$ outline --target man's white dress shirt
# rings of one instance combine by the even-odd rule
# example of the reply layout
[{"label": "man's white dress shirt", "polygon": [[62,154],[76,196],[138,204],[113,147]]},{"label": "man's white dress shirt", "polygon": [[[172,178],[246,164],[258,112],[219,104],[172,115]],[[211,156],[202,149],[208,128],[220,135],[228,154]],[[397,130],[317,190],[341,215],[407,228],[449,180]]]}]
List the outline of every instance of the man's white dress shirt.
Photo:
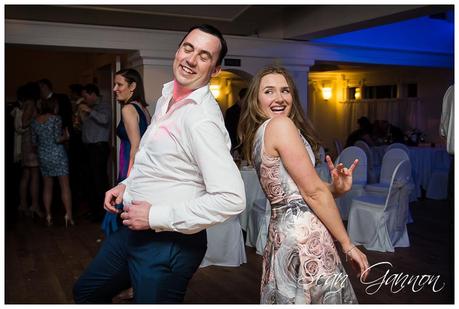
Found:
[{"label": "man's white dress shirt", "polygon": [[173,104],[168,112],[167,109],[173,93],[173,81],[163,85],[162,97],[158,100],[152,121],[143,136],[129,177],[122,182],[127,186],[122,200],[125,205],[134,201],[146,201],[152,205],[149,215],[149,226],[156,231],[175,231],[187,234],[193,234],[242,212],[245,207],[245,193],[242,178],[230,154],[230,139],[224,124],[222,113],[207,85],[194,91],[185,98]]}]

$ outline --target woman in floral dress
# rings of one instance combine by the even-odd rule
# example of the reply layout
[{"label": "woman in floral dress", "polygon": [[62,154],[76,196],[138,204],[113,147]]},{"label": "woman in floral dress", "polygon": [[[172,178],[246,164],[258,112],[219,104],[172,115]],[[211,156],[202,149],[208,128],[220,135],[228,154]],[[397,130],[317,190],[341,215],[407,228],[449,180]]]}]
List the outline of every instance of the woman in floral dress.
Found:
[{"label": "woman in floral dress", "polygon": [[268,238],[263,257],[263,270],[261,286],[261,303],[357,303],[356,297],[347,275],[342,265],[334,243],[333,236],[339,242],[346,257],[358,270],[361,280],[365,280],[369,272],[367,258],[351,241],[343,225],[333,197],[338,196],[348,191],[352,185],[352,171],[358,163],[357,159],[349,169],[340,164],[335,168],[327,155],[327,160],[332,176],[332,184],[326,184],[321,181],[314,168],[319,149],[319,145],[313,129],[304,116],[293,81],[285,69],[277,67],[269,67],[256,74],[249,88],[240,121],[239,135],[242,142],[244,155],[255,166],[262,187],[271,205],[271,214]]}]

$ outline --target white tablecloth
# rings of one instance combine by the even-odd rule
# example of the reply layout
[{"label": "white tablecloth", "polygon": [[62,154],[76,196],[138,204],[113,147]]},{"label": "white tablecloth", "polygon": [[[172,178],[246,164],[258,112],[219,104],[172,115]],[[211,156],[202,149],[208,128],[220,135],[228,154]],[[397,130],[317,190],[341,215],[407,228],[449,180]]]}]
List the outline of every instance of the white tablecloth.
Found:
[{"label": "white tablecloth", "polygon": [[250,213],[253,203],[257,199],[263,198],[265,197],[264,193],[261,188],[258,178],[257,174],[254,168],[243,167],[240,171],[244,184],[245,188],[246,200],[246,208],[240,215],[240,221],[242,229],[246,231],[248,221],[248,217]]}]

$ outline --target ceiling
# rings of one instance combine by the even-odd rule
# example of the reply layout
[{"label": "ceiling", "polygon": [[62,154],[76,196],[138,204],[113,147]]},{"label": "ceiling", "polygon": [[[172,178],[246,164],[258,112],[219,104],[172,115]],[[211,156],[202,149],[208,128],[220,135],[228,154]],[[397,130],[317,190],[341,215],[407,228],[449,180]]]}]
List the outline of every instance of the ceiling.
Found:
[{"label": "ceiling", "polygon": [[453,8],[452,5],[280,5],[5,5],[5,18],[12,19],[114,26],[167,30],[186,31],[192,25],[202,23],[209,23],[214,25],[227,35],[252,36],[257,37],[308,41],[312,39],[316,39],[401,21],[418,17],[440,13]]}]

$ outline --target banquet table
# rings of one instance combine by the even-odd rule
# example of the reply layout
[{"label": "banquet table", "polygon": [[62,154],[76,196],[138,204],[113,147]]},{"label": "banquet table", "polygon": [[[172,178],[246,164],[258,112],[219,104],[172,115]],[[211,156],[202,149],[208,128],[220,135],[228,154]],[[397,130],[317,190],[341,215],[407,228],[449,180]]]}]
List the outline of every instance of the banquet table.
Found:
[{"label": "banquet table", "polygon": [[[434,147],[420,146],[418,147],[409,147],[409,155],[411,163],[412,172],[412,176],[415,184],[414,195],[417,198],[421,197],[421,189],[427,190],[432,175],[435,170],[448,170],[450,163],[450,158],[445,147]],[[386,144],[381,146],[377,146],[371,147],[374,161],[376,165],[381,165],[382,159],[387,148]]]},{"label": "banquet table", "polygon": [[242,229],[246,232],[248,222],[248,218],[254,202],[256,200],[265,198],[264,193],[260,185],[256,171],[253,167],[243,166],[240,170],[241,175],[244,183],[246,198],[246,208],[239,216]]}]

